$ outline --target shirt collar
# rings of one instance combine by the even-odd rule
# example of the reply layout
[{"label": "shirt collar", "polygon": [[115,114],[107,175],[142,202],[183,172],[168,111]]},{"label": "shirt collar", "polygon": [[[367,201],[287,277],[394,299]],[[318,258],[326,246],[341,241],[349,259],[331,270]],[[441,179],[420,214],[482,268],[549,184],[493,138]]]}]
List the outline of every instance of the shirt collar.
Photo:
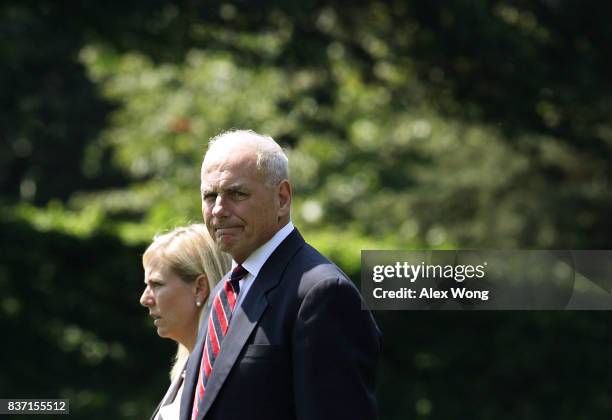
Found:
[{"label": "shirt collar", "polygon": [[[275,234],[272,238],[257,249],[241,264],[253,277],[256,277],[264,264],[273,252],[288,235],[294,230],[294,226],[290,220],[285,226],[275,233]],[[232,270],[238,265],[233,259],[232,261]]]}]

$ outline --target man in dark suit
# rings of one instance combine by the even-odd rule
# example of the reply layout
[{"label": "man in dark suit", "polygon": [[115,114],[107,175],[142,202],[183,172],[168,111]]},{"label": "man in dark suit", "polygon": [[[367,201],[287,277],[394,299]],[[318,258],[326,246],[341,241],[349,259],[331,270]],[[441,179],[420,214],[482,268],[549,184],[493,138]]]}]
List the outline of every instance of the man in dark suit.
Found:
[{"label": "man in dark suit", "polygon": [[358,290],[342,271],[305,242],[290,220],[292,191],[288,178],[288,165],[286,155],[272,138],[249,131],[234,131],[224,133],[211,140],[202,166],[201,183],[203,217],[209,230],[221,249],[233,256],[232,271],[211,293],[212,301],[188,364],[181,404],[181,420],[195,419],[245,420],[269,419],[340,420],[368,420],[377,418],[377,407],[374,389],[376,365],[381,347],[381,335],[370,312],[362,308],[363,302]]}]

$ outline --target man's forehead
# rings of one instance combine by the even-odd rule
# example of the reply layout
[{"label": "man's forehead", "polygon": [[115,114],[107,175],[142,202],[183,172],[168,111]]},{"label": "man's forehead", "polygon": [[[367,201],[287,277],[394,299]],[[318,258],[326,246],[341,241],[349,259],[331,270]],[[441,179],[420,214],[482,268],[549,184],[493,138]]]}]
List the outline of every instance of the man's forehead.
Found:
[{"label": "man's forehead", "polygon": [[203,178],[201,184],[201,190],[204,191],[229,190],[237,190],[248,189],[250,183],[246,182],[237,180],[225,179],[219,179]]},{"label": "man's forehead", "polygon": [[261,175],[257,167],[255,156],[242,155],[244,156],[229,156],[222,158],[205,159],[201,172],[201,179],[202,185],[222,184],[226,186],[232,184],[247,184],[256,181],[261,181]]},{"label": "man's forehead", "polygon": [[225,172],[236,173],[248,170],[252,171],[256,169],[257,163],[257,155],[249,153],[238,149],[236,153],[222,153],[224,154],[215,153],[211,155],[206,155],[202,165],[202,174],[214,172]]}]

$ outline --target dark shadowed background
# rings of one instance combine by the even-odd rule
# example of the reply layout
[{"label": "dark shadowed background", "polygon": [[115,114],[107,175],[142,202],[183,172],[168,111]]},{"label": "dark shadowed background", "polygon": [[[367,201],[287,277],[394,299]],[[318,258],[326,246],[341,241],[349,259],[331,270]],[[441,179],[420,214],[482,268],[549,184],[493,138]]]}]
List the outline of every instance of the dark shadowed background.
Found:
[{"label": "dark shadowed background", "polygon": [[[228,128],[249,128],[270,134],[285,147],[290,158],[295,194],[292,218],[307,239],[358,281],[361,249],[611,249],[612,73],[612,8],[602,2],[569,0],[424,2],[420,1],[138,1],[9,1],[0,4],[0,327],[3,333],[0,397],[70,398],[72,419],[147,418],[166,388],[173,343],[159,339],[138,300],[142,287],[141,253],[156,231],[199,220],[199,166],[208,138]],[[380,312],[375,313],[385,339],[378,384],[381,419],[607,419],[612,410],[609,312]]]}]

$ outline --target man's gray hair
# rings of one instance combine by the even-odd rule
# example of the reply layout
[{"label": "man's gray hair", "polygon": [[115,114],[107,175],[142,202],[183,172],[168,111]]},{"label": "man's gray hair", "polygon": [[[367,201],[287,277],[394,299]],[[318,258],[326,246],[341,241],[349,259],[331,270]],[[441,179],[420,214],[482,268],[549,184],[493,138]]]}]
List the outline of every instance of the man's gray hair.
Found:
[{"label": "man's gray hair", "polygon": [[241,141],[246,143],[254,148],[257,157],[256,164],[258,170],[262,175],[265,183],[268,187],[272,187],[289,178],[288,158],[282,149],[272,137],[259,134],[252,130],[228,130],[210,139],[206,154],[215,152],[215,149],[221,148],[234,142]]}]

